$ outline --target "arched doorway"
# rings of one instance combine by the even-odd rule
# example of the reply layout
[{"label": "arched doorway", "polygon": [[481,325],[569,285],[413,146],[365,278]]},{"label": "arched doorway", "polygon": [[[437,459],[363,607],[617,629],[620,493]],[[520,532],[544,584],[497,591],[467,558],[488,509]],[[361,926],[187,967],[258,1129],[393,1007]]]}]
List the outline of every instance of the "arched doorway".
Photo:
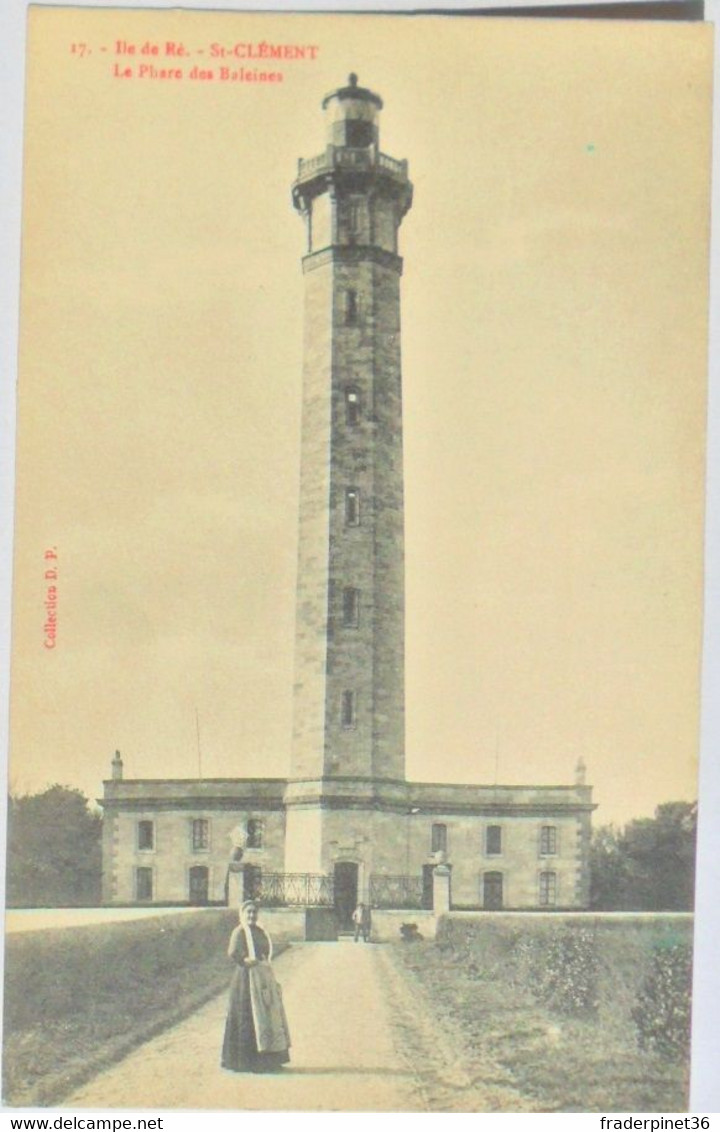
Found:
[{"label": "arched doorway", "polygon": [[189,900],[191,905],[206,905],[209,901],[209,871],[207,866],[192,866],[189,871]]},{"label": "arched doorway", "polygon": [[337,862],[334,866],[334,906],[339,930],[352,930],[352,914],[358,902],[358,864],[353,862]]}]

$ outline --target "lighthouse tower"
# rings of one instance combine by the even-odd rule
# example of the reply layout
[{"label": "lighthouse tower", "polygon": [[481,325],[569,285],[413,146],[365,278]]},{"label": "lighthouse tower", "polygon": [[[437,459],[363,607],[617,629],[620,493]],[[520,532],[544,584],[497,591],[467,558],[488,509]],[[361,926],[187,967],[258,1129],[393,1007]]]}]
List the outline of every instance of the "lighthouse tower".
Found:
[{"label": "lighthouse tower", "polygon": [[[125,777],[119,754],[104,785],[103,899],[107,903],[219,903],[228,898],[226,877],[242,878],[242,893],[294,911],[290,922],[297,927],[296,910],[306,907],[309,938],[329,938],[350,926],[358,900],[374,905],[373,930],[383,938],[397,937],[398,916],[459,908],[583,908],[588,906],[592,793],[580,758],[574,783],[539,786],[406,781],[404,742],[404,562],[399,227],[413,200],[406,163],[381,152],[378,121],[383,101],[350,74],[348,83],[325,97],[326,143],[323,153],[300,161],[292,199],[305,224],[306,246],[303,258],[305,325],[293,736],[289,778],[137,779]],[[441,772],[445,751],[436,751],[435,764]]]},{"label": "lighthouse tower", "polygon": [[348,83],[324,98],[327,148],[320,155],[300,161],[292,199],[306,226],[306,252],[304,256],[305,328],[293,736],[290,780],[287,787],[287,871],[327,871],[323,812],[337,808],[371,806],[379,788],[404,781],[404,586],[402,412],[400,337],[400,279],[403,264],[398,252],[398,229],[413,200],[406,164],[381,152],[378,122],[382,100],[350,74]]}]

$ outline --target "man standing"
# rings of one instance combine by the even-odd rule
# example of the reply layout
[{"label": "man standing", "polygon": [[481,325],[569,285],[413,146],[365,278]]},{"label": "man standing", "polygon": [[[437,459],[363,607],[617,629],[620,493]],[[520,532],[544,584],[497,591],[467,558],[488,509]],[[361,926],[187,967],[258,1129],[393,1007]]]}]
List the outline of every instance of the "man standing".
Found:
[{"label": "man standing", "polygon": [[359,937],[362,932],[363,942],[369,942],[371,927],[371,910],[370,906],[360,902],[357,906],[352,915],[354,927],[354,942],[358,942]]}]

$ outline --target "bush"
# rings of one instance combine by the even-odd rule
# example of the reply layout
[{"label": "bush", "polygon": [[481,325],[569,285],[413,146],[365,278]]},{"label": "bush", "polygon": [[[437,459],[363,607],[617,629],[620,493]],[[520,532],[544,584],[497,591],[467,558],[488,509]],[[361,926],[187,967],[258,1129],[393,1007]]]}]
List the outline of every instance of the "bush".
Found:
[{"label": "bush", "polygon": [[[436,944],[426,943],[413,948],[398,947],[395,954],[429,996],[440,1033],[445,1026],[459,1065],[473,1084],[442,1094],[451,1111],[491,1111],[550,1112],[681,1112],[687,1108],[688,1057],[665,1058],[653,1049],[639,1050],[633,1013],[641,987],[653,968],[655,952],[681,945],[689,955],[693,920],[688,916],[527,916],[470,914],[440,918]],[[677,1008],[689,1015],[689,978],[678,990]],[[650,1016],[647,1003],[640,1013]]]},{"label": "bush", "polygon": [[[635,1023],[630,1013],[638,1004],[638,994],[656,949],[665,952],[678,945],[689,955],[692,944],[692,917],[629,917],[545,918],[477,915],[473,916],[449,916],[439,919],[436,944],[445,964],[474,981],[502,980],[519,992],[529,994],[553,1012],[570,1016],[604,1014],[606,1023],[619,1031],[627,1028],[629,1039],[635,1045]],[[689,1017],[690,1007],[688,981],[677,992],[684,997],[684,1010]]]},{"label": "bush", "polygon": [[236,918],[223,909],[196,914],[171,915],[141,920],[9,935],[6,945],[4,1017],[5,1034],[35,1027],[41,1017],[45,1022],[93,1010],[104,1002],[122,1010],[123,1015],[132,1015],[136,1009],[142,1011],[149,1001],[172,1002],[172,983],[181,980],[185,971],[206,963],[215,955],[222,965],[229,935]]},{"label": "bush", "polygon": [[404,942],[409,943],[420,942],[423,938],[416,923],[403,923],[400,928],[400,934]]},{"label": "bush", "polygon": [[632,1015],[636,1028],[639,1049],[655,1052],[668,1059],[684,1059],[689,1056],[690,1042],[691,1007],[692,957],[690,948],[684,944],[676,944],[669,946],[655,948],[651,967],[638,993]]},{"label": "bush", "polygon": [[230,932],[236,921],[236,913],[226,910],[204,910],[195,914],[171,915],[141,920],[9,935],[6,941],[3,1068],[5,1101],[14,1104],[32,1105],[55,1103],[93,1073],[123,1056],[138,1044],[188,1015],[228,984],[232,970],[226,952]]},{"label": "bush", "polygon": [[580,1015],[597,1012],[599,1004],[599,964],[594,933],[578,926],[558,928],[554,926],[546,930],[518,932],[513,938],[506,966],[512,986],[529,990],[535,998],[556,1013],[567,1015]]},{"label": "bush", "polygon": [[597,1010],[599,1002],[598,985],[598,961],[593,934],[584,929],[566,930],[553,934],[538,956],[531,988],[538,998],[552,1009],[564,1014],[592,1013]]}]

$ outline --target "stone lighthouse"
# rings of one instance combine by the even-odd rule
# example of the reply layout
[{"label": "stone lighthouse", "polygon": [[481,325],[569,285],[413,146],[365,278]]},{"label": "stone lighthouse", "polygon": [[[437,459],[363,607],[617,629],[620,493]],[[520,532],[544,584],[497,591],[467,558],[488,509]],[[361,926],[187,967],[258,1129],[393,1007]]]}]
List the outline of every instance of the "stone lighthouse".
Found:
[{"label": "stone lighthouse", "polygon": [[[404,735],[404,549],[399,227],[413,200],[406,162],[381,152],[378,122],[382,100],[350,74],[348,83],[325,97],[326,143],[323,153],[300,161],[291,196],[307,232],[303,264],[305,324],[293,730],[288,778],[150,779],[126,777],[118,755],[104,784],[104,900],[108,903],[219,903],[254,894],[270,908],[333,908],[333,931],[348,927],[358,899],[401,917],[410,909],[584,908],[588,905],[590,825],[594,804],[581,761],[572,784],[508,786],[406,781]],[[450,751],[425,752],[440,772]]]},{"label": "stone lighthouse", "polygon": [[383,783],[404,781],[404,588],[402,410],[400,335],[400,280],[403,264],[398,252],[398,229],[413,200],[406,164],[381,152],[379,134],[380,97],[350,76],[347,84],[325,97],[326,150],[300,163],[292,199],[306,226],[306,251],[304,257],[305,327],[293,738],[288,803],[287,863],[299,869],[325,871],[323,813],[351,794],[356,807],[371,800]]}]

